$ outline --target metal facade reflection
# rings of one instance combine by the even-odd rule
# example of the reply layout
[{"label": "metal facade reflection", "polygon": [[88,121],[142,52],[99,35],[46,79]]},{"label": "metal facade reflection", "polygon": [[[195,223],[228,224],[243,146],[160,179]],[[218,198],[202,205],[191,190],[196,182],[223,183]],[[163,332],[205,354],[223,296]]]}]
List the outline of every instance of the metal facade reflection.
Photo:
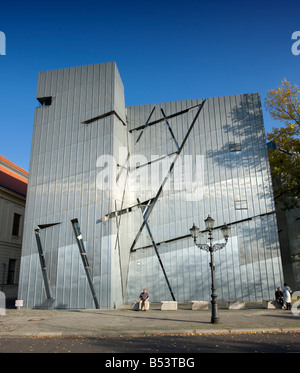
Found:
[{"label": "metal facade reflection", "polygon": [[[55,308],[95,308],[89,282],[78,248],[71,221],[78,218],[94,291],[100,308],[112,308],[135,300],[142,289],[147,288],[153,302],[172,299],[172,292],[177,301],[210,300],[208,255],[194,246],[189,234],[193,221],[200,222],[209,214],[213,215],[218,227],[226,221],[231,227],[231,236],[225,249],[215,254],[218,300],[235,300],[256,301],[273,297],[274,289],[282,283],[282,272],[275,213],[260,98],[258,93],[125,107],[123,85],[115,62],[42,72],[39,76],[37,96],[42,105],[35,110],[35,114],[23,243],[19,292],[18,298],[28,307],[43,307],[46,301],[42,272],[34,232],[40,225],[61,222],[44,230],[40,238]],[[205,231],[204,222],[199,231]],[[222,239],[216,236],[215,242]]]}]

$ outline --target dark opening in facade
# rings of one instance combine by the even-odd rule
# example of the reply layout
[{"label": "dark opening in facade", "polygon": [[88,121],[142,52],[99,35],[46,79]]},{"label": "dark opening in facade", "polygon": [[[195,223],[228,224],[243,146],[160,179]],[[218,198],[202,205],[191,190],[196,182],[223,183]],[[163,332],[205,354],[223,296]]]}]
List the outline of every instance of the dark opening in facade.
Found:
[{"label": "dark opening in facade", "polygon": [[44,97],[40,98],[37,98],[37,99],[43,107],[44,106],[50,106],[52,102],[52,97]]}]

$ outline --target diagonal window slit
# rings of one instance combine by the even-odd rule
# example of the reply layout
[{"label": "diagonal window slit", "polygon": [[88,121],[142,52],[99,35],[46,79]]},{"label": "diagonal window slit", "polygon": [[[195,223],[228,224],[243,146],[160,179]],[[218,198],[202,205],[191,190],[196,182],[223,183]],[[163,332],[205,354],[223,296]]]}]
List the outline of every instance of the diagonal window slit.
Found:
[{"label": "diagonal window slit", "polygon": [[111,212],[105,215],[104,221],[111,219],[116,217],[133,211],[138,209],[139,207],[148,206],[148,204],[152,202],[153,198],[151,199],[150,199],[132,206],[127,208],[122,209]]},{"label": "diagonal window slit", "polygon": [[198,107],[197,113],[195,115],[190,126],[177,152],[175,157],[169,168],[168,172],[158,190],[148,210],[147,211],[147,216],[144,217],[144,220],[141,225],[136,236],[133,241],[131,246],[130,251],[133,251],[134,248],[145,225],[147,220],[151,213],[159,197],[162,192],[163,188],[172,172],[173,172],[174,166],[176,162],[179,157],[182,150],[187,140],[200,113],[204,106],[205,102],[205,100],[204,100],[201,105],[197,105]]},{"label": "diagonal window slit", "polygon": [[151,117],[154,111],[156,106],[154,106],[147,120],[145,126],[144,124],[143,128],[136,141],[136,143],[139,142],[140,139],[142,135],[144,130],[148,125]]},{"label": "diagonal window slit", "polygon": [[174,134],[169,123],[167,119],[167,117],[164,112],[162,108],[161,107],[161,111],[164,117],[170,133],[174,141],[177,148],[178,150],[179,148],[179,146]]},{"label": "diagonal window slit", "polygon": [[[151,122],[147,122],[149,121],[149,117],[146,124],[135,128],[128,131],[131,133],[135,131],[142,130],[148,126],[150,126],[166,120],[166,119],[170,119],[180,115],[184,114],[193,109],[197,107],[201,107],[203,105],[203,101],[202,103],[183,110],[179,112],[174,113],[162,118],[155,120]],[[153,114],[150,114],[150,118],[151,116]]]}]

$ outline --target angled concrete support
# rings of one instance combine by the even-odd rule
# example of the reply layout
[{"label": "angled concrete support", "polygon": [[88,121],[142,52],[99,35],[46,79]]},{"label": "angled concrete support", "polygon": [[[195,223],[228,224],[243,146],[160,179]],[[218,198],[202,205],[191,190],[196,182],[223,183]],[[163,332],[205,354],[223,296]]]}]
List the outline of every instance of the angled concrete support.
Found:
[{"label": "angled concrete support", "polygon": [[34,230],[35,234],[37,245],[42,272],[45,289],[47,300],[52,300],[54,301],[48,277],[44,254],[40,238],[40,228]]},{"label": "angled concrete support", "polygon": [[88,281],[92,295],[94,302],[96,308],[99,309],[100,308],[96,294],[90,270],[90,268],[85,249],[81,233],[79,224],[78,219],[72,219],[71,221],[78,246],[81,257]]}]

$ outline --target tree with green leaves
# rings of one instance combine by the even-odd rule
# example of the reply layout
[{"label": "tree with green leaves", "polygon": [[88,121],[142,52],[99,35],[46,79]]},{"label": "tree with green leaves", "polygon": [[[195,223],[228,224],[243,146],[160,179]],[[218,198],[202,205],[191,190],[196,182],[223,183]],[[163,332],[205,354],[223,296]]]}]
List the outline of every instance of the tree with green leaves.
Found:
[{"label": "tree with green leaves", "polygon": [[275,90],[273,89],[269,90],[265,102],[265,106],[271,117],[284,123],[284,126],[280,128],[273,128],[271,133],[267,133],[267,140],[273,144],[272,149],[269,150],[269,157],[274,183],[274,198],[281,204],[283,209],[287,210],[299,206],[300,198],[300,106],[299,89],[297,85],[293,85],[284,78],[280,87]]}]

